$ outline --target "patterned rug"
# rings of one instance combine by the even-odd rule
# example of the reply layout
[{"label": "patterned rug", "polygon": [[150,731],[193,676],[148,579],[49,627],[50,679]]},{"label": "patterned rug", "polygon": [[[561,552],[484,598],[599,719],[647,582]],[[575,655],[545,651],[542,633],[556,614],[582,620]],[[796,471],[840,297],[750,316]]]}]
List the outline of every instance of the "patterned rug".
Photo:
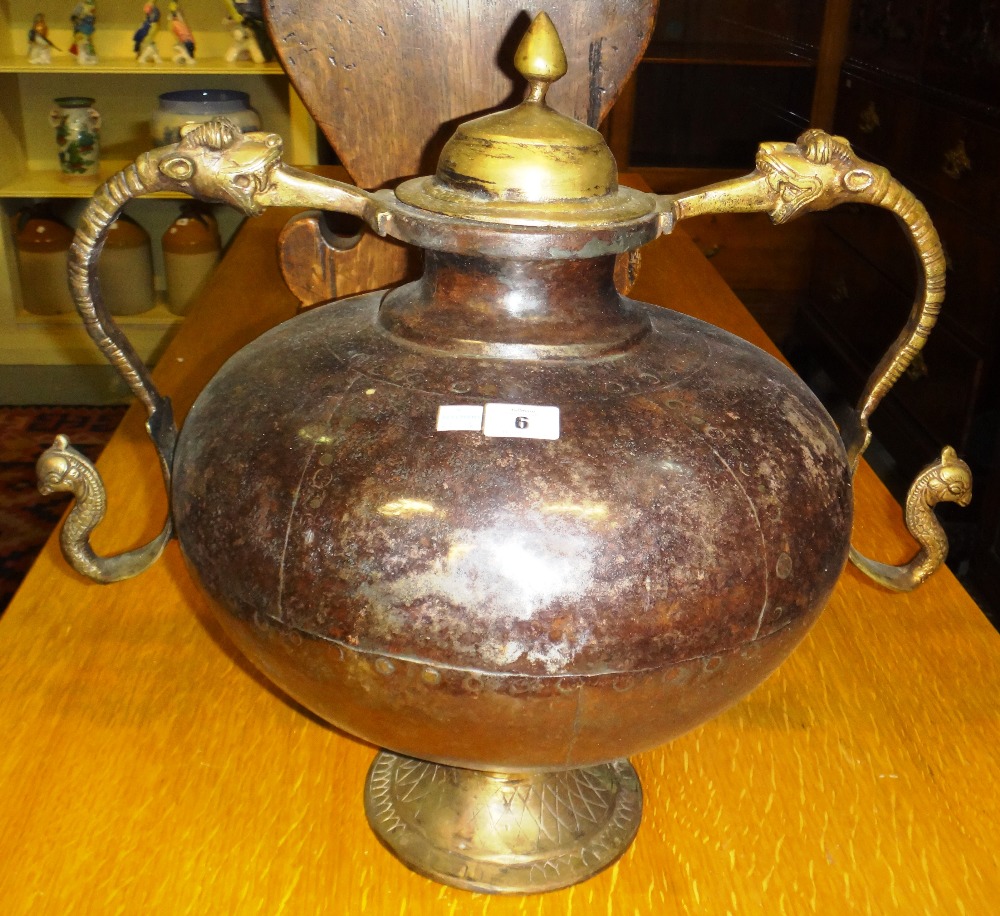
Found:
[{"label": "patterned rug", "polygon": [[125,407],[47,407],[0,407],[0,613],[5,609],[21,580],[67,507],[66,498],[40,496],[36,487],[35,461],[58,433],[66,433],[76,447],[94,461],[124,416]]}]

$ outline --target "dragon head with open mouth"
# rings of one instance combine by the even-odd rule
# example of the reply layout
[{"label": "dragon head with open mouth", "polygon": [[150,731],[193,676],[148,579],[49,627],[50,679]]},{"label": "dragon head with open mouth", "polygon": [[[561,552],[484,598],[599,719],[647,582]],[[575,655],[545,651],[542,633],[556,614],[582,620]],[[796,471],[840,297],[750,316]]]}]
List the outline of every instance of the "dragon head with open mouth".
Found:
[{"label": "dragon head with open mouth", "polygon": [[765,178],[776,200],[770,215],[775,223],[782,224],[805,212],[819,211],[844,202],[844,192],[858,196],[859,202],[870,202],[877,191],[884,186],[888,176],[884,169],[858,158],[846,139],[811,128],[802,134],[795,143],[766,142],[759,146],[755,164],[757,172]]}]

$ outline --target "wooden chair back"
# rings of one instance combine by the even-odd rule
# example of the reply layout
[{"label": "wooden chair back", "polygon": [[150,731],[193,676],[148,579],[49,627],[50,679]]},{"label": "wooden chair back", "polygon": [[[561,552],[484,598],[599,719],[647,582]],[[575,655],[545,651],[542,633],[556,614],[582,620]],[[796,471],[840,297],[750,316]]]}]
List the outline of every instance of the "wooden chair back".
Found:
[{"label": "wooden chair back", "polygon": [[[300,96],[354,181],[366,190],[385,187],[412,176],[433,173],[441,147],[461,120],[520,102],[525,86],[513,67],[514,51],[536,10],[526,11],[522,0],[264,0],[274,46]],[[554,107],[595,127],[605,118],[643,53],[652,32],[658,0],[551,0],[543,7],[555,23],[566,49],[569,73],[551,88],[549,99]],[[365,231],[338,236],[317,216],[309,215],[291,222],[282,237],[282,264],[289,284],[305,305],[394,284],[407,275],[407,250]]]}]

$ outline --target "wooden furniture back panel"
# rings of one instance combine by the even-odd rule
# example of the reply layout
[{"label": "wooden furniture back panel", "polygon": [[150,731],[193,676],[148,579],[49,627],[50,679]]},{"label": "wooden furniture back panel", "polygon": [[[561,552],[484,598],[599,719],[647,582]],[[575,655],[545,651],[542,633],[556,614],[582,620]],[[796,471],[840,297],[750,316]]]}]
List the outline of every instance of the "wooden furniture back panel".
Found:
[{"label": "wooden furniture back panel", "polygon": [[[298,91],[354,180],[362,187],[375,188],[403,177],[434,173],[438,153],[461,119],[522,100],[524,85],[513,66],[514,51],[530,20],[521,0],[380,0],[268,0],[266,6],[275,46]],[[610,109],[650,38],[657,0],[550,0],[545,6],[565,45],[569,69],[566,76],[553,86],[548,98],[554,108],[596,127]]]},{"label": "wooden furniture back panel", "polygon": [[[268,0],[266,7],[274,44],[302,98],[355,181],[364,188],[376,188],[406,177],[435,172],[440,150],[459,122],[498,107],[514,105],[523,99],[524,83],[513,67],[515,49],[531,19],[519,0]],[[551,88],[548,98],[554,108],[596,127],[609,111],[650,38],[657,0],[552,0],[545,7],[559,31],[567,54],[568,73]],[[316,217],[299,221],[282,240],[283,268],[289,286],[305,305],[392,285],[414,275],[413,258],[362,228],[355,242],[334,245]]]}]

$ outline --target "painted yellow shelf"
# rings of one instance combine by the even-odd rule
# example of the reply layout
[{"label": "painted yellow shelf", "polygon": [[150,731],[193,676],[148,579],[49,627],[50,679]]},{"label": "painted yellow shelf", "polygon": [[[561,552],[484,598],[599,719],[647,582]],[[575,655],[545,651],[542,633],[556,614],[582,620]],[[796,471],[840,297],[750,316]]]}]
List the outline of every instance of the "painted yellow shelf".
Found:
[{"label": "painted yellow shelf", "polygon": [[251,61],[228,62],[223,57],[207,58],[198,57],[194,65],[177,64],[166,58],[159,64],[137,64],[133,56],[102,58],[96,65],[80,65],[70,55],[55,56],[49,65],[30,65],[24,56],[14,57],[0,56],[0,73],[15,73],[37,76],[72,73],[101,75],[116,74],[127,74],[131,77],[156,76],[175,74],[194,76],[202,74],[246,76],[255,75],[279,75],[283,73],[281,66],[275,61],[258,64]]},{"label": "painted yellow shelf", "polygon": [[[132,159],[110,160],[102,159],[98,175],[74,177],[66,176],[58,168],[28,168],[12,180],[0,185],[0,198],[90,198],[102,183],[134,160]],[[180,198],[185,195],[173,193],[157,193],[146,196],[157,198]]]},{"label": "painted yellow shelf", "polygon": [[[146,312],[128,315],[114,315],[114,322],[126,330],[135,330],[154,329],[178,324],[184,319],[169,310],[164,299],[159,297],[154,307]],[[32,313],[20,306],[16,311],[16,317],[19,324],[23,326],[56,327],[66,326],[77,328],[81,326],[81,320],[76,311],[52,315],[41,315]]]},{"label": "painted yellow shelf", "polygon": [[[20,363],[38,365],[105,365],[107,361],[86,333],[76,312],[63,315],[42,316],[29,313],[18,306],[14,311],[12,326],[0,339],[0,365]],[[144,361],[154,362],[183,320],[169,311],[161,302],[155,308],[140,315],[116,316],[115,320],[125,333],[134,349]]]}]

